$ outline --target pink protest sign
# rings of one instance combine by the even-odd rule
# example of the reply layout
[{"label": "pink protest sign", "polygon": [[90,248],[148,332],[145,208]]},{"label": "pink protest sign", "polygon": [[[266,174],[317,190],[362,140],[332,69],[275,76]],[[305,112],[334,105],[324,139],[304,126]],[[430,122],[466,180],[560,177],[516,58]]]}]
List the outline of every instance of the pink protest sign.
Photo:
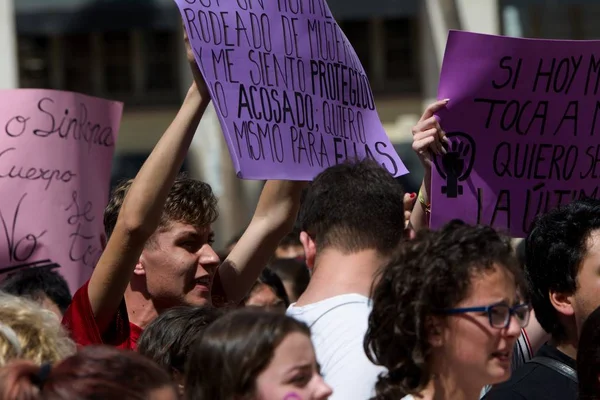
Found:
[{"label": "pink protest sign", "polygon": [[69,92],[45,90],[0,90],[0,278],[27,265],[55,263],[60,266],[59,272],[66,278],[72,291],[80,287],[89,277],[102,251],[102,243],[104,239],[103,212],[108,200],[111,164],[122,112],[122,104]]},{"label": "pink protest sign", "polygon": [[452,31],[449,36],[440,79],[439,98],[450,98],[448,108],[439,112],[441,124],[451,140],[448,155],[436,158],[432,187],[432,227],[437,227],[455,217],[471,223],[488,224],[510,233],[515,237],[524,237],[529,231],[534,217],[562,204],[584,197],[599,197],[597,180],[600,175],[600,41],[563,41],[520,39]]},{"label": "pink protest sign", "polygon": [[249,179],[277,179],[310,180],[321,171],[346,159],[372,157],[396,176],[408,173],[385,132],[378,116],[368,78],[354,50],[333,18],[325,0],[176,0],[198,64],[208,85],[238,177]]}]

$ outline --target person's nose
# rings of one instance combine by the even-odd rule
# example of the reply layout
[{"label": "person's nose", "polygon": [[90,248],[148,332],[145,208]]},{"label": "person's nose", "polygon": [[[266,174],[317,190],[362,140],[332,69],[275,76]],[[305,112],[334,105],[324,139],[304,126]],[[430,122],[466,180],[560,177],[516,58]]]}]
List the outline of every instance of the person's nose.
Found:
[{"label": "person's nose", "polygon": [[315,400],[325,400],[327,399],[332,395],[333,391],[331,387],[325,382],[323,378],[319,375],[316,380],[315,385],[314,396],[311,397]]},{"label": "person's nose", "polygon": [[208,269],[212,269],[217,267],[220,263],[220,259],[218,255],[210,244],[206,244],[198,251],[200,252],[199,257],[199,263],[204,267]]},{"label": "person's nose", "polygon": [[521,331],[521,325],[517,317],[514,314],[510,316],[509,324],[506,330],[507,337],[508,336],[512,338],[517,337],[520,335]]}]

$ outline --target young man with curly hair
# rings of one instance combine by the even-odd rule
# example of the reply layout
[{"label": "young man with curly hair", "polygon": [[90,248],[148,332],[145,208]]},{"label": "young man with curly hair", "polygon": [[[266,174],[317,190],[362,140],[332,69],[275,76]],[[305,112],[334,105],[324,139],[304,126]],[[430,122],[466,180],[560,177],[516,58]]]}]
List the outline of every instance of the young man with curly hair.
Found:
[{"label": "young man with curly hair", "polygon": [[211,225],[217,217],[216,199],[209,185],[183,177],[176,179],[200,120],[210,100],[207,89],[196,64],[190,45],[186,38],[187,54],[195,79],[177,115],[148,158],[134,180],[124,184],[117,189],[105,212],[105,225],[109,239],[106,247],[88,282],[76,293],[63,321],[78,344],[84,345],[105,343],[122,348],[133,349],[143,329],[162,312],[174,306],[234,303],[241,301],[254,283],[280,241],[293,226],[303,184],[281,181],[267,181],[250,225],[226,260],[222,264],[212,247],[213,234]]}]

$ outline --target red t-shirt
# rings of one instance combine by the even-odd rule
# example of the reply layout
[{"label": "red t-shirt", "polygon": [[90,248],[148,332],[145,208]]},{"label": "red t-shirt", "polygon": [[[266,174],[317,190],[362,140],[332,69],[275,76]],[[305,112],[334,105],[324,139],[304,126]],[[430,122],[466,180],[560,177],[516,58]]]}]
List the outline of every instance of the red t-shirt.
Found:
[{"label": "red t-shirt", "polygon": [[62,323],[68,330],[73,340],[80,346],[95,345],[104,344],[114,346],[118,348],[135,350],[140,335],[143,329],[129,322],[126,306],[123,300],[117,312],[105,332],[101,332],[94,317],[91,307],[88,294],[88,281],[75,293],[71,304],[63,317]]},{"label": "red t-shirt", "polygon": [[[118,348],[135,350],[137,346],[137,342],[142,332],[142,328],[128,321],[128,315],[126,305],[124,299],[120,304],[119,309],[112,320],[107,329],[101,332],[97,324],[91,308],[88,293],[89,280],[77,291],[73,297],[71,304],[63,317],[62,323],[68,330],[73,340],[80,346],[95,345],[104,344],[114,346]],[[214,277],[211,290],[212,304],[217,307],[221,307],[226,305],[226,298],[223,286],[222,286],[219,273],[217,272]]]}]

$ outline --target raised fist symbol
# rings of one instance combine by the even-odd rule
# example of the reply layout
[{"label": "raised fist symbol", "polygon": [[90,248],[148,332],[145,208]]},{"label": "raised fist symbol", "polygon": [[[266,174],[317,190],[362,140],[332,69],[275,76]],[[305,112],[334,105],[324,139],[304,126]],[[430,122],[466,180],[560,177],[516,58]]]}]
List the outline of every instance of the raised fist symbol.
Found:
[{"label": "raised fist symbol", "polygon": [[[441,187],[441,193],[446,195],[449,198],[456,198],[463,193],[463,186],[458,183],[467,179],[471,173],[475,159],[475,141],[468,135],[461,132],[447,133],[450,144],[445,146],[447,154],[435,157],[434,161],[437,170],[441,177],[446,180],[446,185]],[[439,161],[441,157],[441,166]]]}]

